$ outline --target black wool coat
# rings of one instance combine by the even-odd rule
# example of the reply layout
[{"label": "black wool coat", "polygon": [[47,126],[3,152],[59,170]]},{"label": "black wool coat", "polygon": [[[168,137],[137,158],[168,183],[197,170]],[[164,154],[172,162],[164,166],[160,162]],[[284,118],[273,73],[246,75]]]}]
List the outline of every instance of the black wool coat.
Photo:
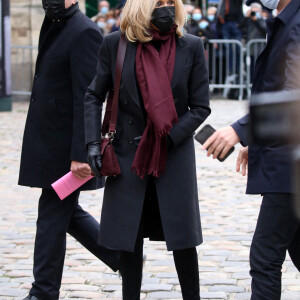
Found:
[{"label": "black wool coat", "polygon": [[[24,132],[19,179],[19,184],[32,187],[50,188],[52,183],[70,171],[71,161],[87,162],[87,153],[85,145],[84,118],[84,99],[87,87],[91,82],[96,72],[98,53],[102,40],[102,36],[96,25],[80,12],[77,3],[68,10],[68,15],[64,21],[54,23],[45,17],[41,30],[39,44],[39,49],[29,109]],[[80,189],[93,189],[102,186],[102,180],[92,179]]]},{"label": "black wool coat", "polygon": [[[200,38],[188,34],[176,41],[176,55],[174,72],[171,85],[179,122],[171,129],[170,136],[174,145],[168,152],[165,173],[158,178],[154,178],[163,231],[168,250],[182,249],[197,246],[202,242],[202,235],[199,210],[193,133],[210,113],[209,102],[209,91],[207,65],[202,42]],[[105,247],[133,252],[141,218],[148,178],[141,179],[130,170],[137,147],[132,139],[143,134],[146,124],[139,96],[135,74],[135,67],[136,43],[128,42],[121,80],[116,135],[113,144],[121,169],[122,174],[116,177],[108,177],[106,181],[102,211],[99,242]],[[113,87],[115,74],[116,58],[120,32],[116,32],[104,37],[103,43],[100,50],[97,74],[87,92],[85,104],[85,117],[86,143],[100,140],[102,104],[105,100],[108,89]]]}]

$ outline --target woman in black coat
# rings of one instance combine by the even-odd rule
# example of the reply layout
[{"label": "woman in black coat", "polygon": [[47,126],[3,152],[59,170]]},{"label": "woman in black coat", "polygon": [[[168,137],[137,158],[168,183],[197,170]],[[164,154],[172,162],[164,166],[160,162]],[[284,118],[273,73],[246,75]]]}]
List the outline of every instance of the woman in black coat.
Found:
[{"label": "woman in black coat", "polygon": [[[140,299],[142,269],[143,237],[148,237],[152,240],[165,240],[169,251],[173,251],[175,263],[184,299],[199,299],[199,279],[196,246],[202,243],[202,237],[198,199],[193,133],[210,113],[208,75],[205,56],[201,39],[190,35],[181,35],[185,19],[185,11],[181,0],[169,1],[145,0],[128,0],[122,13],[121,30],[128,40],[120,87],[116,135],[113,144],[121,169],[121,175],[107,178],[105,188],[99,239],[101,245],[112,249],[121,250],[121,271],[123,282],[123,299]],[[88,149],[88,159],[94,174],[99,174],[99,157],[102,108],[107,92],[114,86],[117,50],[121,32],[116,32],[105,37],[99,55],[97,74],[87,91],[85,105],[86,142]]]}]

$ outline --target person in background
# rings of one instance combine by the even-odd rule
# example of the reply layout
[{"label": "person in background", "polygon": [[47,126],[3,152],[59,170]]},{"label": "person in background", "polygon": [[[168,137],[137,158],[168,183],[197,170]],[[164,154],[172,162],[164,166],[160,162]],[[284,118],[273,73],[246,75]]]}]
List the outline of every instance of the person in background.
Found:
[{"label": "person in background", "polygon": [[[242,9],[243,0],[220,0],[217,14],[219,23],[220,23],[222,35],[223,39],[229,40],[233,39],[234,40],[242,41],[244,21],[243,8]],[[240,47],[227,46],[226,48],[229,53],[229,74],[236,74],[239,72],[240,62]],[[235,54],[235,60],[234,57],[234,52]]]},{"label": "person in background", "polygon": [[112,29],[116,24],[116,18],[114,10],[110,10],[106,15],[107,18],[106,23],[106,29],[108,33],[110,33]]},{"label": "person in background", "polygon": [[95,22],[99,15],[103,15],[107,16],[106,15],[109,11],[110,10],[110,6],[109,2],[105,0],[102,0],[98,2],[98,13],[92,17],[91,18],[92,21]]},{"label": "person in background", "polygon": [[99,13],[101,14],[98,14],[95,20],[95,22],[100,30],[102,34],[103,35],[107,34],[106,25],[106,16],[107,15]]},{"label": "person in background", "polygon": [[105,15],[109,12],[110,8],[110,4],[109,2],[105,0],[101,0],[98,5],[98,13],[104,14]]},{"label": "person in background", "polygon": [[199,27],[198,36],[199,36],[205,41],[203,42],[208,42],[208,40],[216,38],[214,33],[211,29],[210,27],[210,23],[207,18],[202,18],[198,25]]},{"label": "person in background", "polygon": [[[266,39],[266,23],[264,19],[262,17],[262,7],[259,3],[253,2],[255,3],[252,3],[249,10],[247,14],[245,25],[246,33],[246,41],[248,42],[253,39]],[[263,49],[264,48],[264,44],[258,44],[257,47],[250,47],[250,57],[251,61],[250,68],[250,77],[252,83],[254,71],[255,61],[257,57]]]},{"label": "person in background", "polygon": [[187,15],[191,15],[195,7],[194,5],[188,4],[184,4],[184,5]]},{"label": "person in background", "polygon": [[[182,33],[186,15],[182,0],[127,0],[122,13],[121,30],[127,40],[127,49],[121,78],[116,133],[113,143],[114,149],[121,168],[121,175],[107,178],[105,186],[99,238],[100,244],[111,249],[121,250],[121,267],[123,300],[139,300],[142,278],[143,238],[148,237],[152,240],[166,241],[167,249],[173,253],[176,268],[184,300],[200,300],[198,260],[196,246],[202,243],[193,133],[210,113],[209,102],[209,91],[207,67],[202,40],[198,37]],[[108,35],[104,39],[100,52],[97,74],[87,91],[85,105],[86,142],[88,150],[88,160],[94,174],[100,177],[101,163],[100,149],[101,111],[108,90],[113,88],[118,45],[122,33],[118,31]]]},{"label": "person in background", "polygon": [[118,5],[117,7],[121,9],[123,8],[126,2],[126,0],[119,0]]},{"label": "person in background", "polygon": [[219,32],[218,25],[217,12],[217,8],[213,6],[209,6],[207,10],[207,19],[209,23],[209,26],[210,30],[213,34],[213,39],[217,39],[221,36]]},{"label": "person in background", "polygon": [[26,300],[55,300],[59,298],[66,248],[67,232],[71,235],[92,253],[108,265],[115,271],[119,269],[119,253],[104,248],[98,245],[99,223],[87,212],[82,209],[78,202],[81,190],[94,190],[103,186],[103,179],[93,178],[62,201],[50,185],[70,171],[79,179],[85,179],[91,175],[91,170],[87,162],[87,151],[85,146],[84,115],[84,94],[96,71],[98,52],[103,38],[97,26],[80,11],[77,0],[43,0],[42,4],[45,11],[45,16],[40,33],[39,48],[30,103],[24,132],[19,177],[19,185],[41,188],[41,195],[39,199],[37,223],[34,251],[34,262],[33,269],[34,281]]},{"label": "person in background", "polygon": [[[220,47],[225,47],[221,44],[213,43],[207,43],[206,47],[208,59],[209,73],[209,78],[214,80],[215,83],[223,83],[222,78],[225,78],[225,68],[221,68],[222,71],[221,79],[219,75],[220,69],[220,65],[222,62],[222,66],[226,66],[225,55],[220,55],[226,51],[224,49],[222,53],[220,50]],[[222,35],[220,29],[219,23],[217,17],[217,8],[213,6],[209,6],[207,10],[207,16],[206,20],[208,21],[208,25],[206,29],[202,34],[206,39],[207,42],[212,39],[221,39]],[[214,89],[213,91],[214,95],[219,93],[219,89]],[[215,59],[215,64],[213,64],[213,59]]]},{"label": "person in background", "polygon": [[121,16],[121,12],[120,10],[119,14],[116,15],[115,24],[113,24],[110,30],[110,34],[111,33],[115,31],[118,31],[120,28]]},{"label": "person in background", "polygon": [[271,14],[268,10],[262,9],[262,18],[265,20],[269,19],[271,16]]},{"label": "person in background", "polygon": [[199,36],[199,24],[202,18],[202,12],[200,8],[199,7],[195,7],[191,14],[191,18],[188,24],[187,25],[187,33],[194,35]]},{"label": "person in background", "polygon": [[[219,129],[205,142],[202,149],[208,149],[207,155],[213,154],[213,158],[224,157],[230,148],[239,142],[245,147],[240,150],[236,165],[237,172],[241,169],[244,176],[248,173],[247,194],[259,194],[263,196],[259,214],[250,250],[250,274],[252,278],[251,286],[252,290],[251,300],[279,300],[281,296],[281,289],[282,267],[288,251],[294,265],[300,271],[300,220],[296,217],[293,203],[294,193],[291,154],[291,147],[279,140],[265,145],[249,144],[249,115],[246,115],[230,126]],[[267,20],[267,27],[268,37],[266,46],[257,59],[255,67],[252,89],[252,94],[286,90],[299,90],[300,86],[300,2],[296,0],[261,0],[262,4],[272,10],[277,9],[277,17]]]}]

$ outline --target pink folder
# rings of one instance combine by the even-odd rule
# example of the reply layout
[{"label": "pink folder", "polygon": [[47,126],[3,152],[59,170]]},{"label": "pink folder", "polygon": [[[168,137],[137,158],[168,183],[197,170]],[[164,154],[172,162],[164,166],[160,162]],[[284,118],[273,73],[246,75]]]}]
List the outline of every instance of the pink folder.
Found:
[{"label": "pink folder", "polygon": [[65,198],[93,177],[94,176],[91,176],[85,179],[79,179],[75,177],[71,171],[65,175],[52,184],[52,186],[55,191],[61,200]]}]

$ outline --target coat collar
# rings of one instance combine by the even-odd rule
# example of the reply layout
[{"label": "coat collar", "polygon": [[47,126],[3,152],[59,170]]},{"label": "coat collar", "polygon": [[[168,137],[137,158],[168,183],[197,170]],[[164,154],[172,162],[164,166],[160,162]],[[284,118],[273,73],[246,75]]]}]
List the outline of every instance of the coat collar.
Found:
[{"label": "coat collar", "polygon": [[[124,84],[130,96],[135,103],[139,106],[140,106],[139,100],[139,96],[137,86],[137,82],[135,72],[135,59],[137,47],[137,43],[129,42],[128,40],[127,46],[123,69],[126,72],[122,72],[122,81]],[[132,79],[135,78],[134,80]]]},{"label": "coat collar", "polygon": [[36,65],[38,66],[41,59],[46,49],[48,49],[50,44],[56,39],[59,32],[64,28],[65,24],[69,18],[70,18],[76,13],[80,10],[79,9],[78,3],[76,3],[66,10],[66,14],[64,19],[62,21],[58,22],[52,22],[46,15],[45,17],[41,28],[39,42],[39,51]]},{"label": "coat collar", "polygon": [[78,2],[76,3],[67,9],[66,8],[65,19],[67,19],[71,17],[78,11],[79,11],[79,6]]},{"label": "coat collar", "polygon": [[[140,103],[138,90],[135,69],[135,59],[137,47],[137,43],[129,42],[128,41],[125,59],[123,68],[125,71],[122,75],[122,80],[130,96],[135,103],[140,107]],[[183,38],[178,38],[176,42],[176,50],[175,63],[173,75],[171,85],[172,89],[175,87],[180,77],[181,71],[183,69],[184,65],[182,57],[184,46]],[[133,77],[136,80],[132,80]]]},{"label": "coat collar", "polygon": [[173,75],[171,84],[172,90],[176,85],[180,77],[181,73],[184,68],[184,61],[182,58],[182,56],[184,52],[184,48],[186,44],[183,40],[185,38],[183,37],[181,38],[177,38],[176,43],[176,50],[175,63]]},{"label": "coat collar", "polygon": [[41,32],[40,31],[39,46],[38,48],[39,50],[36,64],[36,68],[38,67],[41,60],[46,50],[47,49],[48,49],[50,44],[54,41],[59,32],[62,28],[61,24],[60,24],[56,22],[54,23],[46,17],[45,17],[44,21],[42,25]]},{"label": "coat collar", "polygon": [[297,12],[300,6],[300,2],[297,0],[291,0],[290,2],[281,12],[275,19],[277,18],[283,22],[285,24],[289,23],[292,18],[293,20],[293,18]]}]

